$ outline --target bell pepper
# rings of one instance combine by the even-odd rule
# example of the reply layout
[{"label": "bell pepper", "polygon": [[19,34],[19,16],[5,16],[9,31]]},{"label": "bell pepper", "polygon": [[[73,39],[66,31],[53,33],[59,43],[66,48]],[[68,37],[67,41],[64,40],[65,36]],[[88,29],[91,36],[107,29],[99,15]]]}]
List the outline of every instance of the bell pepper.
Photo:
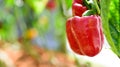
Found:
[{"label": "bell pepper", "polygon": [[66,23],[66,30],[68,41],[72,50],[76,53],[82,55],[89,56],[91,57],[96,55],[101,51],[103,44],[104,40],[103,35],[101,21],[100,16],[94,15],[90,15],[92,16],[85,16],[81,17],[77,16],[73,16],[73,17],[68,19]]},{"label": "bell pepper", "polygon": [[80,5],[82,4],[74,3],[72,5],[72,10],[73,16],[82,16],[83,13],[87,10],[86,6]]},{"label": "bell pepper", "polygon": [[84,2],[81,0],[74,0],[73,3],[77,3],[82,4]]}]

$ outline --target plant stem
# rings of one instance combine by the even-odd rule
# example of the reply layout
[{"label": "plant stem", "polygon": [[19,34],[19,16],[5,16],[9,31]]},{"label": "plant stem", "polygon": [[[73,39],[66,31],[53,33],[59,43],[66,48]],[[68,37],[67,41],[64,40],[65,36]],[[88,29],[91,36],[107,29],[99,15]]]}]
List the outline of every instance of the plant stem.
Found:
[{"label": "plant stem", "polygon": [[91,8],[88,1],[87,0],[83,0],[84,5],[89,9],[91,9]]},{"label": "plant stem", "polygon": [[93,0],[94,3],[97,10],[98,14],[100,14],[100,9],[98,5],[96,0]]}]

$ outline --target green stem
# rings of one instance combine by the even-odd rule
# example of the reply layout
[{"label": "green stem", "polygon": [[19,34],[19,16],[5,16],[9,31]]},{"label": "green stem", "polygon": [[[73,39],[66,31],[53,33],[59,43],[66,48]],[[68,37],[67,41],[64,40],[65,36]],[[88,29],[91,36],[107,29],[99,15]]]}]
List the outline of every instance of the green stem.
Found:
[{"label": "green stem", "polygon": [[83,0],[84,5],[89,9],[91,9],[91,8],[88,1],[87,0]]},{"label": "green stem", "polygon": [[100,14],[100,9],[98,5],[96,0],[93,0],[94,3],[97,10],[98,14]]}]

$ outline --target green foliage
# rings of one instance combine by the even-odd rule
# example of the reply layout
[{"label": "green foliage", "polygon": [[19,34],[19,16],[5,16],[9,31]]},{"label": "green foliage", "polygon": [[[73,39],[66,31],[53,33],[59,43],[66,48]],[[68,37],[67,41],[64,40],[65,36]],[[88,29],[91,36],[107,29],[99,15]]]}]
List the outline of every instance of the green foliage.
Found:
[{"label": "green foliage", "polygon": [[48,1],[49,0],[25,0],[28,5],[34,10],[36,14],[40,14],[42,12],[46,5]]},{"label": "green foliage", "polygon": [[[27,39],[27,31],[34,28],[36,29],[38,33],[37,36],[33,38],[34,41],[34,38],[36,38],[35,40],[39,39],[41,44],[40,43],[40,47],[42,45],[48,44],[48,42],[46,42],[47,39],[51,39],[51,40],[55,38],[56,42],[57,41],[56,45],[60,44],[59,45],[61,46],[60,49],[61,50],[65,48],[65,16],[63,16],[63,9],[65,6],[62,5],[65,5],[67,5],[67,8],[70,8],[72,0],[67,1],[66,4],[65,3],[65,0],[64,0],[63,0],[62,3],[61,5],[60,3],[61,0],[55,0],[55,9],[51,11],[46,8],[46,4],[48,3],[48,0],[0,0],[0,39],[9,42],[15,42],[20,40],[24,43],[22,44],[27,44],[24,42],[23,42],[25,40],[26,42],[31,41],[32,40],[26,40],[24,39]],[[30,45],[28,46],[24,45],[25,46],[23,46],[25,50],[30,52],[27,52],[30,54],[35,54],[33,53],[29,53],[33,51],[32,50],[30,47],[32,46]],[[51,31],[53,34],[53,36],[52,37],[51,35]],[[51,36],[51,37],[52,38],[46,38],[49,36]],[[51,44],[49,42],[49,45],[53,45]],[[62,7],[60,9],[60,6],[62,6]],[[31,50],[32,51],[28,50],[31,49]],[[62,44],[63,46],[60,45]],[[64,4],[63,3],[63,2],[64,1]]]},{"label": "green foliage", "polygon": [[112,50],[120,57],[120,30],[119,26],[120,26],[119,14],[119,10],[118,6],[119,8],[118,4],[119,4],[118,0],[113,0],[115,1],[111,0],[113,1],[105,0],[101,0],[100,6],[101,4],[100,8],[101,6],[101,16],[103,24],[103,28],[105,36],[106,36],[107,40],[110,45]]},{"label": "green foliage", "polygon": [[120,10],[119,6],[120,8],[119,4],[119,0],[113,0],[115,1],[111,1],[110,7],[109,20],[109,27],[112,38],[113,41],[116,49],[117,49],[118,56],[120,57],[120,16],[119,18],[120,14],[119,12]]},{"label": "green foliage", "polygon": [[70,8],[72,4],[72,0],[65,0],[65,3],[68,10]]}]

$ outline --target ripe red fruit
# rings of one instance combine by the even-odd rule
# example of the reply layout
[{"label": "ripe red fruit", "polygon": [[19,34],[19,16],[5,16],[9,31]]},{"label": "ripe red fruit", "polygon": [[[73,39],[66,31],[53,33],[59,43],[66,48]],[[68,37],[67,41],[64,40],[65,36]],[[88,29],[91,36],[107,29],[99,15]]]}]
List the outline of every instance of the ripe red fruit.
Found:
[{"label": "ripe red fruit", "polygon": [[83,13],[87,10],[86,6],[82,6],[82,5],[77,3],[73,3],[72,6],[72,10],[73,16],[82,16]]},{"label": "ripe red fruit", "polygon": [[74,18],[69,18],[67,21],[66,26],[66,30],[68,39],[71,47],[75,53],[82,54],[80,50],[79,45],[77,45],[77,42],[74,36],[71,28],[73,27],[71,26],[72,20]]},{"label": "ripe red fruit", "polygon": [[66,30],[67,36],[70,46],[75,53],[82,55],[90,56],[91,57],[97,55],[101,50],[103,45],[103,41],[104,41],[103,35],[101,27],[101,23],[100,18],[99,16],[95,16],[91,15],[92,16],[85,16],[83,17],[75,16],[67,20],[66,26]]},{"label": "ripe red fruit", "polygon": [[82,4],[83,1],[81,0],[74,0],[73,3],[77,3]]},{"label": "ripe red fruit", "polygon": [[51,10],[55,9],[56,3],[55,5],[55,0],[49,0],[46,6],[47,9],[50,10]]}]

